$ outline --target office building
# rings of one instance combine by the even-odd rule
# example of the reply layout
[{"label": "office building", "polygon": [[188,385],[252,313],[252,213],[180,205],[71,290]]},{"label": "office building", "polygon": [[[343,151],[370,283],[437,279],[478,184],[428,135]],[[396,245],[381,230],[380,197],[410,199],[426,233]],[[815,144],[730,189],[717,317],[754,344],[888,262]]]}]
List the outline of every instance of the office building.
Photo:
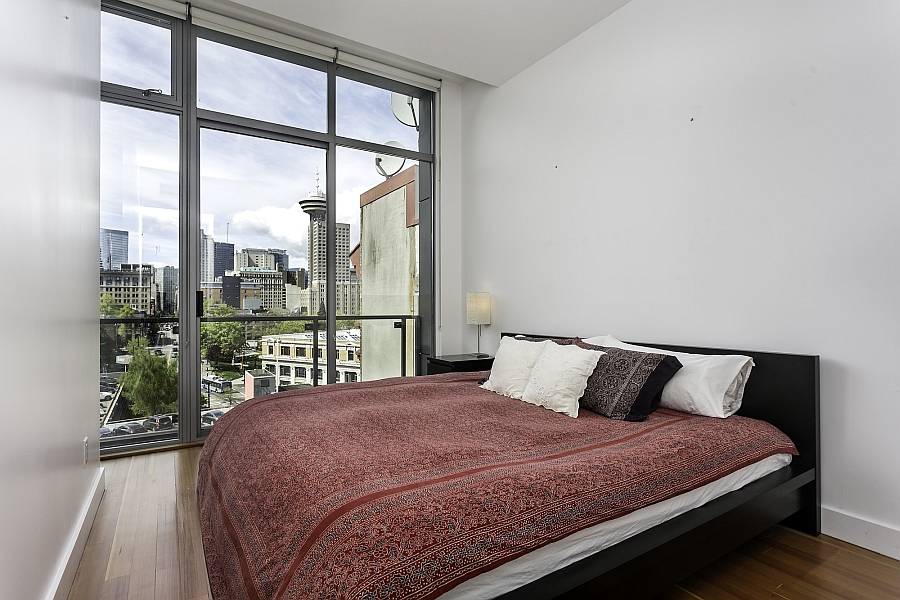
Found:
[{"label": "office building", "polygon": [[128,263],[129,232],[124,230],[117,230],[104,228],[100,228],[100,266],[101,270],[110,271],[119,269],[122,263]]},{"label": "office building", "polygon": [[234,244],[223,242],[214,242],[214,265],[213,274],[214,280],[224,276],[226,271],[230,271],[234,270],[234,261],[235,257],[234,250]]}]

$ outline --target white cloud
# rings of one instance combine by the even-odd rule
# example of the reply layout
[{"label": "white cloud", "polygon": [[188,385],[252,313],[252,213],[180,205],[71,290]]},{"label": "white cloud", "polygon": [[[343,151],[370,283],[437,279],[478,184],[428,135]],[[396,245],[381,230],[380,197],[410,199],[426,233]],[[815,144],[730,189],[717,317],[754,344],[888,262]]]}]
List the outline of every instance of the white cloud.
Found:
[{"label": "white cloud", "polygon": [[274,206],[265,206],[255,210],[247,210],[236,213],[231,222],[230,231],[235,237],[235,251],[247,247],[278,247],[286,249],[291,257],[291,267],[305,266],[307,258],[307,244],[309,217],[297,206],[286,208]]}]

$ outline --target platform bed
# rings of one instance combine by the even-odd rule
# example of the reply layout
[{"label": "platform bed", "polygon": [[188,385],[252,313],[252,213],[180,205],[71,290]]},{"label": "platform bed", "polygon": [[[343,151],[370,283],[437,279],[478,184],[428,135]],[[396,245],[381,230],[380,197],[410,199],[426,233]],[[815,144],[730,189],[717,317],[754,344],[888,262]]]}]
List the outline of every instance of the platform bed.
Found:
[{"label": "platform bed", "polygon": [[[800,452],[791,464],[750,484],[501,596],[504,600],[594,597],[624,599],[650,598],[779,523],[812,535],[821,533],[821,505],[819,427],[819,356],[814,356],[653,344],[646,344],[665,350],[705,354],[739,354],[753,357],[755,365],[747,384],[741,408],[737,414],[771,423],[790,437]],[[559,338],[564,336],[504,333],[503,336],[525,335],[529,337]]]}]

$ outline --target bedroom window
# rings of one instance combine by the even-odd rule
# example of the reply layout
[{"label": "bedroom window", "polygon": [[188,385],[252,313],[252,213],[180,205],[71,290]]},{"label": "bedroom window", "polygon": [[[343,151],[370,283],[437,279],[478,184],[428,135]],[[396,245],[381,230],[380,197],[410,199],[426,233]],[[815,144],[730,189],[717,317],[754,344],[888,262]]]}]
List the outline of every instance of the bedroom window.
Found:
[{"label": "bedroom window", "polygon": [[101,80],[124,87],[142,89],[158,89],[162,95],[172,95],[172,33],[169,20],[156,19],[140,13],[114,12],[106,10],[101,13],[101,38],[102,42],[101,63]]},{"label": "bedroom window", "polygon": [[[101,0],[101,288],[101,367],[124,391],[106,421],[141,421],[152,413],[178,416],[177,429],[103,440],[102,451],[131,442],[151,445],[202,440],[207,434],[200,411],[228,408],[243,401],[246,374],[262,370],[278,375],[271,387],[294,374],[294,385],[317,385],[421,373],[434,336],[432,274],[433,107],[438,84],[412,74],[398,74],[399,81],[353,67],[330,48],[293,42],[284,33],[269,39],[222,15],[205,22],[173,1],[154,12],[147,3]],[[143,396],[165,399],[146,406],[134,385],[150,385],[149,373],[167,373],[155,385],[166,391]],[[374,261],[377,247],[398,249],[388,260]]]}]

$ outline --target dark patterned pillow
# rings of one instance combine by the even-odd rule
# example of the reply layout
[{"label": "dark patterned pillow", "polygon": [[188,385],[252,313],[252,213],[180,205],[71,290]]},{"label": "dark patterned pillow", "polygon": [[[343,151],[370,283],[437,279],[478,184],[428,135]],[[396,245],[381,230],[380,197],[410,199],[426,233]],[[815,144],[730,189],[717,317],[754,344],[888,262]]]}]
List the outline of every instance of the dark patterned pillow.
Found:
[{"label": "dark patterned pillow", "polygon": [[579,401],[580,405],[592,411],[616,420],[643,421],[659,407],[663,388],[682,366],[676,357],[662,354],[639,352],[617,348],[588,344],[577,338],[549,338],[517,336],[519,340],[538,342],[548,340],[561,345],[577,344],[580,348],[604,351],[594,371],[588,379],[585,391]]},{"label": "dark patterned pillow", "polygon": [[584,349],[597,350],[607,353],[599,361],[594,371],[588,379],[584,394],[580,400],[580,405],[592,411],[613,419],[631,421],[644,421],[660,404],[662,389],[682,366],[677,358],[662,354],[640,352],[588,344],[577,338],[571,342]]}]

